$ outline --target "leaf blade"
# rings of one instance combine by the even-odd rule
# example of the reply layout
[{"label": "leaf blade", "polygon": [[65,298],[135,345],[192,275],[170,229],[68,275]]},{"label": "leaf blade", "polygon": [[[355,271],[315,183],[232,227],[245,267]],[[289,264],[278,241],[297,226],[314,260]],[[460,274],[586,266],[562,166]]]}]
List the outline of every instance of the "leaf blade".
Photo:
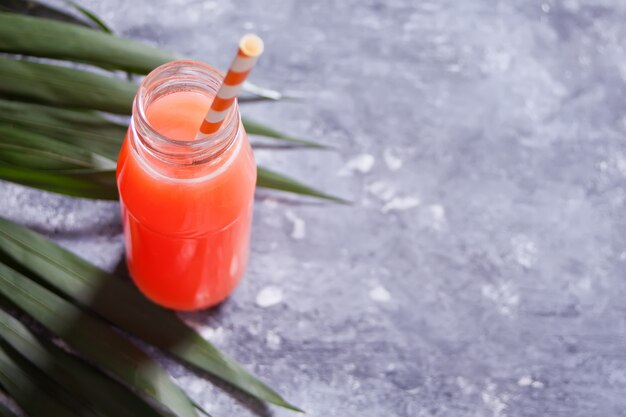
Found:
[{"label": "leaf blade", "polygon": [[108,200],[118,200],[118,194],[115,184],[115,171],[78,170],[63,172],[48,172],[34,169],[11,166],[6,164],[0,163],[0,179],[17,183],[22,185],[47,191],[74,197]]},{"label": "leaf blade", "polygon": [[132,102],[138,86],[131,82],[104,76],[89,72],[60,66],[0,57],[0,94],[7,98],[13,98],[56,106],[89,109],[119,114],[130,114]]},{"label": "leaf blade", "polygon": [[16,13],[61,21],[64,22],[91,28],[89,23],[80,19],[76,16],[65,11],[55,8],[34,0],[0,0],[0,11],[7,12]]},{"label": "leaf blade", "polygon": [[72,7],[102,30],[103,32],[111,34],[113,33],[112,29],[101,19],[92,12],[73,1],[68,0],[65,2]]},{"label": "leaf blade", "polygon": [[330,147],[311,141],[301,139],[286,135],[261,123],[246,118],[242,118],[242,122],[246,132],[251,135],[257,135],[267,137],[278,140],[280,140],[307,147],[323,149],[330,149]]},{"label": "leaf blade", "polygon": [[155,68],[165,63],[180,58],[175,55],[139,42],[115,36],[111,34],[53,20],[0,12],[0,52],[79,62],[99,66],[106,69],[116,69],[139,74],[146,74]]},{"label": "leaf blade", "polygon": [[[97,165],[83,170],[72,170],[73,166],[67,166],[67,170],[51,172],[27,166],[15,166],[2,163],[2,150],[0,145],[0,178],[29,186],[76,197],[95,198],[113,200],[118,198],[117,188],[114,170],[101,170]],[[262,167],[258,167],[257,186],[264,187],[324,199],[340,203],[347,204],[346,200],[322,192],[283,175]],[[2,140],[2,132],[15,132],[20,130],[4,129],[0,125],[0,144]],[[32,164],[45,166],[47,160],[40,158],[41,162]],[[83,161],[94,157],[82,154]],[[81,153],[77,149],[75,157],[80,159]],[[46,138],[40,142],[55,143]],[[30,154],[29,158],[34,159],[36,155]],[[76,149],[69,146],[65,149]]]},{"label": "leaf blade", "polygon": [[66,109],[31,103],[20,102],[0,98],[0,124],[9,125],[53,138],[64,142],[104,156],[112,160],[116,160],[122,143],[127,131],[127,126],[116,123],[95,112]]},{"label": "leaf blade", "polygon": [[69,144],[34,133],[10,126],[0,124],[0,178],[28,186],[71,196],[101,199],[114,200],[118,198],[118,194],[115,176],[116,163],[105,157]]},{"label": "leaf blade", "polygon": [[87,169],[112,170],[116,169],[115,161],[105,157],[45,136],[22,129],[0,123],[0,158],[8,162],[4,157],[9,156],[30,158],[32,162],[28,164],[28,159],[22,158],[12,162],[17,165],[30,167],[36,169],[52,169],[56,168],[65,169],[80,168]]},{"label": "leaf blade", "polygon": [[90,309],[113,324],[145,341],[166,351],[176,358],[199,369],[212,374],[241,390],[259,399],[297,411],[302,411],[290,404],[272,389],[250,374],[191,329],[172,313],[153,304],[144,297],[130,284],[92,265],[68,251],[56,245],[34,232],[0,217],[0,250],[7,255],[36,274],[48,284],[86,308]]},{"label": "leaf blade", "polygon": [[350,204],[350,202],[344,199],[328,194],[322,192],[297,181],[271,170],[261,167],[257,167],[257,186],[283,191],[289,192],[306,196],[315,197],[343,204]]},{"label": "leaf blade", "polygon": [[52,344],[43,342],[34,335],[19,321],[4,311],[0,309],[0,337],[17,352],[23,357],[53,380],[87,402],[102,409],[108,415],[123,417],[155,417],[164,415],[152,407],[124,387],[67,353]]},{"label": "leaf blade", "polygon": [[74,413],[68,407],[53,397],[40,386],[32,375],[28,375],[7,353],[4,347],[0,345],[0,383],[8,392],[15,401],[32,417],[48,417],[52,415],[60,417],[79,417]]},{"label": "leaf blade", "polygon": [[[103,322],[87,314],[52,292],[4,264],[0,263],[0,293],[13,304],[63,339],[70,345],[94,363],[111,373],[146,397],[162,404],[180,417],[197,417],[192,403],[182,390],[171,381],[167,373],[157,363],[141,350],[117,333]],[[84,335],[91,335],[86,339]]]}]

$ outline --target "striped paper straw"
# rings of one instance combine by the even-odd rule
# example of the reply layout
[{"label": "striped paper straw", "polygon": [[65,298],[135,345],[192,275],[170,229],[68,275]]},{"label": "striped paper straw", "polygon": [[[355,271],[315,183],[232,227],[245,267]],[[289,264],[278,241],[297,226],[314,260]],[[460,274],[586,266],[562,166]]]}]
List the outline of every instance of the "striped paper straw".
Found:
[{"label": "striped paper straw", "polygon": [[262,39],[256,35],[252,34],[248,34],[240,39],[238,52],[230,66],[226,75],[211,105],[210,109],[206,115],[201,125],[196,139],[217,132],[222,124],[228,112],[239,92],[245,80],[263,51],[264,45]]}]

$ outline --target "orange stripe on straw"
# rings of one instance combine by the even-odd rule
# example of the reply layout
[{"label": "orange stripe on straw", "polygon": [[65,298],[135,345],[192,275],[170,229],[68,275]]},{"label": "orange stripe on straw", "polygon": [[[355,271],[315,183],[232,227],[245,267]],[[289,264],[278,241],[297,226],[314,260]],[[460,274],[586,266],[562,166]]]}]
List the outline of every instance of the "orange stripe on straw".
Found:
[{"label": "orange stripe on straw", "polygon": [[227,109],[231,106],[235,99],[235,97],[232,97],[228,99],[224,99],[220,97],[215,97],[213,102],[211,108],[217,111],[223,111]]},{"label": "orange stripe on straw", "polygon": [[224,79],[223,83],[227,85],[233,86],[241,84],[247,77],[250,72],[250,71],[243,72],[239,72],[229,71]]},{"label": "orange stripe on straw", "polygon": [[[218,131],[223,122],[223,120],[222,120],[218,122],[209,122],[205,120],[204,120],[200,129],[201,134],[209,134]],[[202,130],[204,129],[205,131]]]},{"label": "orange stripe on straw", "polygon": [[238,95],[242,85],[256,63],[257,60],[263,51],[263,42],[257,35],[249,34],[241,38],[237,54],[232,62],[226,75],[207,114],[200,127],[197,138],[217,132],[221,126],[230,108]]}]

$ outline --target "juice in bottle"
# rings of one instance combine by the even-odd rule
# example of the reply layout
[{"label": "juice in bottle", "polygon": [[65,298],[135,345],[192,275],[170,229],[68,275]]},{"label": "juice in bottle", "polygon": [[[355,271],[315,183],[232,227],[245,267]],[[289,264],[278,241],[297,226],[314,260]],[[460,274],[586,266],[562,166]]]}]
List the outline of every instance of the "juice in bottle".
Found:
[{"label": "juice in bottle", "polygon": [[118,160],[117,180],[121,203],[128,267],[134,282],[147,297],[163,306],[179,310],[192,310],[210,307],[224,300],[232,291],[242,276],[247,263],[256,175],[256,167],[251,148],[241,122],[236,102],[231,108],[219,132],[198,141],[195,136],[219,86],[222,78],[219,72],[205,64],[189,61],[174,61],[156,69],[144,79],[135,98],[131,123]]}]

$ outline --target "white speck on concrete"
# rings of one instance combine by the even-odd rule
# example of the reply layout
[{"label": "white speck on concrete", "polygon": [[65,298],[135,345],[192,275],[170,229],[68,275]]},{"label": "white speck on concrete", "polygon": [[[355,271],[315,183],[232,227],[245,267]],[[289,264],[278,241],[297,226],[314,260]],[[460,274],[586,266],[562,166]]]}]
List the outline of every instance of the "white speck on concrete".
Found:
[{"label": "white speck on concrete", "polygon": [[383,154],[383,158],[386,165],[391,171],[395,171],[399,170],[402,166],[403,162],[402,161],[392,150],[388,148],[384,150]]},{"label": "white speck on concrete", "polygon": [[606,172],[608,169],[608,162],[606,161],[601,161],[598,166],[599,166],[599,170],[602,172]]},{"label": "white speck on concrete", "polygon": [[491,413],[493,417],[505,417],[506,415],[507,404],[506,403],[508,396],[506,395],[497,395],[496,389],[496,385],[492,383],[488,383],[485,389],[481,392],[481,396],[482,400],[486,407]]},{"label": "white speck on concrete", "polygon": [[385,204],[382,209],[382,213],[387,213],[391,211],[402,211],[414,208],[419,206],[420,202],[419,198],[411,196],[404,197],[398,197],[394,198]]},{"label": "white speck on concrete", "polygon": [[626,385],[626,369],[613,368],[609,373],[609,377],[608,379],[612,384],[625,385]]},{"label": "white speck on concrete", "polygon": [[262,289],[257,295],[255,300],[257,305],[262,308],[270,307],[278,304],[283,301],[283,292],[281,288],[274,286],[267,286]]},{"label": "white speck on concrete", "polygon": [[377,286],[373,288],[369,291],[369,295],[372,300],[378,302],[383,302],[381,303],[389,302],[391,299],[391,295],[387,289],[380,285],[377,285]]},{"label": "white speck on concrete", "polygon": [[475,392],[475,388],[474,387],[471,383],[461,376],[456,377],[456,382],[459,387],[461,391],[464,395],[470,395],[474,393]]},{"label": "white speck on concrete", "polygon": [[366,186],[366,190],[371,194],[377,198],[382,201],[387,202],[392,199],[395,195],[395,187],[391,184],[385,181],[376,181]]},{"label": "white speck on concrete", "polygon": [[200,334],[203,338],[212,342],[219,345],[224,343],[225,339],[225,333],[223,327],[218,327],[214,328],[203,323],[183,316],[182,318],[186,323]]},{"label": "white speck on concrete", "polygon": [[360,381],[358,379],[354,378],[348,378],[350,381],[351,379],[350,386],[353,391],[356,391],[360,389],[361,385]]},{"label": "white speck on concrete", "polygon": [[541,6],[542,11],[545,13],[549,13],[551,9],[551,6],[547,3],[543,3]]},{"label": "white speck on concrete", "polygon": [[576,286],[579,291],[583,293],[588,292],[591,290],[592,286],[592,280],[587,277],[582,279],[577,282]]},{"label": "white speck on concrete", "polygon": [[537,248],[535,242],[525,235],[518,235],[511,238],[512,253],[514,258],[517,263],[526,268],[530,268],[534,266],[537,260]]},{"label": "white speck on concrete", "polygon": [[530,376],[529,375],[525,375],[520,378],[517,382],[518,385],[522,387],[529,387],[529,386],[536,389],[540,389],[544,387],[544,383],[540,381],[534,379]]},{"label": "white speck on concrete", "polygon": [[435,204],[430,206],[428,208],[431,219],[431,225],[434,230],[440,231],[444,229],[447,222],[446,218],[445,209],[442,205]]},{"label": "white speck on concrete", "polygon": [[304,220],[299,217],[291,210],[287,210],[285,213],[286,218],[292,223],[292,229],[291,236],[293,239],[300,240],[305,238],[306,234],[306,224]]},{"label": "white speck on concrete", "polygon": [[203,2],[201,7],[202,7],[203,10],[209,12],[216,12],[219,8],[219,4],[218,6],[217,2]]},{"label": "white speck on concrete", "polygon": [[355,364],[351,363],[348,363],[344,365],[343,369],[347,372],[352,372],[357,368]]},{"label": "white speck on concrete", "polygon": [[487,284],[483,286],[481,290],[482,294],[485,298],[494,302],[502,315],[510,315],[519,303],[519,295],[516,291],[512,283],[506,282],[498,285]]},{"label": "white speck on concrete", "polygon": [[263,200],[262,205],[265,210],[263,215],[260,220],[265,224],[269,226],[279,228],[281,225],[281,219],[279,213],[276,209],[278,205],[277,201],[271,198]]},{"label": "white speck on concrete", "polygon": [[350,175],[355,172],[365,174],[371,171],[375,163],[375,159],[373,155],[368,154],[364,153],[365,154],[360,154],[349,160],[344,166],[339,173],[340,176],[346,176]]},{"label": "white speck on concrete", "polygon": [[626,251],[624,251],[620,253],[619,258],[622,261],[626,261]]},{"label": "white speck on concrete", "polygon": [[195,379],[192,381],[187,385],[189,390],[191,393],[198,394],[202,392],[205,388],[205,382],[199,379]]},{"label": "white speck on concrete", "polygon": [[223,344],[225,338],[224,329],[221,327],[214,328],[207,326],[202,326],[197,329],[202,336],[204,338],[216,344]]},{"label": "white speck on concrete", "polygon": [[622,175],[622,176],[626,176],[626,157],[623,156],[625,155],[619,154],[615,154],[613,157],[613,164],[615,167],[616,171]]},{"label": "white speck on concrete", "polygon": [[282,340],[280,336],[271,330],[267,332],[266,337],[266,344],[270,349],[274,350],[278,350],[281,346]]},{"label": "white speck on concrete", "polygon": [[268,208],[269,209],[275,209],[278,207],[278,203],[275,199],[271,198],[267,198],[262,202],[263,206]]},{"label": "white speck on concrete", "polygon": [[457,73],[461,71],[462,70],[462,66],[456,63],[455,64],[451,64],[446,67],[447,71],[451,72],[452,73]]}]

